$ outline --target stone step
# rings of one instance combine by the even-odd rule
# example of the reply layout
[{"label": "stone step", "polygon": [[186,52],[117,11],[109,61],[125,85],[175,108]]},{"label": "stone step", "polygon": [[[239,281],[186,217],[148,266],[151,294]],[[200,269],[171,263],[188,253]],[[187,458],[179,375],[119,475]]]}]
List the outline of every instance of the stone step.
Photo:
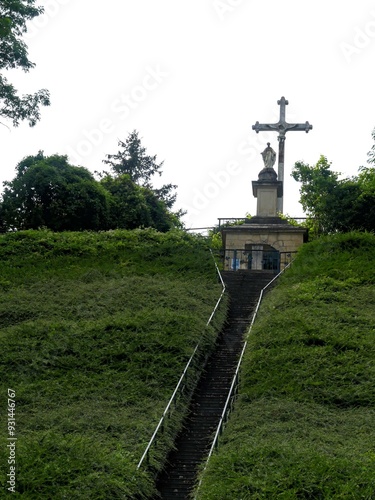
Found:
[{"label": "stone step", "polygon": [[189,411],[182,430],[175,441],[175,450],[170,453],[165,470],[160,475],[157,481],[157,487],[160,494],[157,499],[172,499],[176,500],[189,498],[196,482],[197,470],[206,457],[211,444],[212,436],[218,425],[243,345],[243,337],[249,325],[262,288],[274,277],[274,273],[258,271],[238,271],[222,273],[230,298],[229,312],[226,325],[218,337],[216,349],[208,360],[200,380],[192,397]]}]

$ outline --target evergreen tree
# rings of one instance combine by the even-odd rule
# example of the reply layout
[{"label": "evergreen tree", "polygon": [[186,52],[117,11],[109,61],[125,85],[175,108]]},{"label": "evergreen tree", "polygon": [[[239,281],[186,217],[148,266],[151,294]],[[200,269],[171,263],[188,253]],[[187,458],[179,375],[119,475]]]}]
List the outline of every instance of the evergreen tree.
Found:
[{"label": "evergreen tree", "polygon": [[110,165],[112,171],[115,177],[123,174],[127,174],[133,182],[139,185],[151,187],[150,179],[156,174],[161,175],[162,171],[163,161],[159,165],[156,161],[157,155],[151,156],[146,154],[146,148],[143,147],[137,131],[135,130],[129,134],[125,142],[118,140],[118,146],[122,149],[116,154],[110,154],[106,155],[107,160],[103,160],[103,163]]},{"label": "evergreen tree", "polygon": [[157,163],[157,155],[152,156],[147,154],[146,148],[142,144],[138,132],[135,130],[130,133],[125,142],[120,140],[118,144],[120,150],[115,154],[108,154],[103,162],[111,167],[111,172],[105,172],[101,174],[102,184],[112,195],[111,226],[132,228],[133,227],[146,226],[154,227],[161,231],[166,231],[174,226],[182,227],[180,217],[185,213],[181,211],[175,212],[170,211],[176,200],[175,190],[177,186],[172,184],[166,184],[159,188],[153,188],[152,179],[155,175],[161,176],[163,162]]}]

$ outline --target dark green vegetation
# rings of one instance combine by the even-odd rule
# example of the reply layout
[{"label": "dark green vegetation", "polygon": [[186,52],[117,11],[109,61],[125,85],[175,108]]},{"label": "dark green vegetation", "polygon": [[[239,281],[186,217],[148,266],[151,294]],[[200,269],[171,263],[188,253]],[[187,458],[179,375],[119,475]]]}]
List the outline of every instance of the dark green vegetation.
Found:
[{"label": "dark green vegetation", "polygon": [[118,145],[120,149],[116,154],[107,155],[103,163],[110,166],[111,171],[100,174],[102,178],[101,183],[110,195],[109,217],[111,229],[120,228],[133,229],[139,227],[153,227],[161,231],[167,231],[174,227],[183,227],[180,218],[184,213],[181,209],[175,213],[171,211],[177,196],[174,191],[178,186],[171,184],[165,184],[158,188],[153,187],[152,180],[155,175],[161,176],[163,163],[157,163],[157,155],[149,155],[143,146],[138,132],[135,130],[128,135],[125,141],[119,140]]},{"label": "dark green vegetation", "polygon": [[[21,69],[26,72],[35,66],[28,58],[28,50],[26,45],[22,38],[27,29],[26,23],[38,16],[42,13],[44,9],[36,5],[36,0],[2,0],[0,3],[0,69],[1,73],[5,71],[17,68]],[[30,126],[34,126],[40,118],[40,106],[48,106],[50,103],[48,90],[43,89],[33,94],[29,94],[20,96],[14,86],[1,74],[0,74],[0,117],[12,120],[13,126],[18,126],[21,121],[28,120]]]},{"label": "dark green vegetation", "polygon": [[115,155],[107,155],[108,159],[103,162],[111,166],[111,172],[100,173],[101,180],[97,181],[88,169],[69,165],[67,156],[56,155],[45,157],[43,152],[25,158],[17,165],[15,178],[11,181],[4,182],[4,190],[0,204],[0,232],[45,228],[55,231],[67,231],[129,229],[152,227],[162,232],[182,226],[180,219],[182,211],[172,212],[172,207],[176,200],[175,185],[167,184],[159,188],[152,188],[151,179],[155,174],[161,175],[161,164],[156,163],[156,156],[147,155],[137,131],[130,133],[125,143],[120,141],[121,151]]},{"label": "dark green vegetation", "polygon": [[[312,236],[319,234],[327,234],[337,232],[346,232],[354,230],[375,231],[375,144],[369,154],[369,167],[361,167],[357,176],[341,179],[339,173],[331,170],[331,166],[326,157],[321,156],[316,165],[311,166],[301,162],[296,163],[292,175],[295,180],[301,182],[300,201],[303,208],[309,218],[307,222]],[[373,137],[375,141],[375,131]]]},{"label": "dark green vegetation", "polygon": [[[212,347],[225,313],[223,308],[208,329],[206,324],[221,291],[206,240],[177,231],[162,234],[152,230],[136,230],[99,233],[54,233],[47,231],[27,231],[0,236],[0,378],[1,382],[0,397],[4,425],[1,435],[1,498],[8,497],[5,485],[9,471],[5,423],[8,388],[16,392],[17,469],[15,498],[34,499],[78,499],[147,498],[154,489],[152,474],[146,470],[137,471],[136,467],[173,391],[184,367],[199,339],[206,351]],[[177,429],[183,413],[183,405],[179,404],[151,457],[153,470],[159,467]],[[199,374],[195,366],[191,381]]]},{"label": "dark green vegetation", "polygon": [[87,169],[69,165],[66,157],[57,155],[46,157],[40,151],[36,156],[27,157],[18,164],[15,178],[10,182],[5,182],[1,205],[2,231],[46,228],[56,231],[72,230],[70,231],[106,229],[109,222],[108,214],[109,198],[109,193],[98,183]]},{"label": "dark green vegetation", "polygon": [[375,287],[375,235],[367,233],[348,233],[319,239],[302,247],[294,264],[283,276],[276,288],[266,296],[251,334],[241,373],[240,395],[224,433],[218,453],[214,454],[204,475],[198,498],[203,500],[262,499],[375,499]]}]

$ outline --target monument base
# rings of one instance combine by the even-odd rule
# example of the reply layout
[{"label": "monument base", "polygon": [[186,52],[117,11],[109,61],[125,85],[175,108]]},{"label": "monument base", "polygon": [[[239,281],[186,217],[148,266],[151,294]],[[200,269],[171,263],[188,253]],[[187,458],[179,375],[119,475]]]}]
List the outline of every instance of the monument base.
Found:
[{"label": "monument base", "polygon": [[255,216],[245,224],[237,226],[230,226],[222,229],[222,234],[224,250],[224,270],[231,270],[245,269],[258,270],[273,270],[277,272],[283,269],[292,259],[301,245],[307,241],[308,230],[300,226],[294,226],[279,217],[267,217]]}]

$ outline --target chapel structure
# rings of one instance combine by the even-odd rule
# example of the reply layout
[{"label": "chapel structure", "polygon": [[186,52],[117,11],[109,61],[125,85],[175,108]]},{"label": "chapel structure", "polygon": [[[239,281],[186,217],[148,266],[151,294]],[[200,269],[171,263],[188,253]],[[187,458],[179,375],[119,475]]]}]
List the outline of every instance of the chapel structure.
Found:
[{"label": "chapel structure", "polygon": [[253,197],[257,198],[257,211],[256,216],[245,220],[244,224],[226,227],[222,229],[223,243],[225,249],[224,270],[267,270],[276,272],[282,270],[291,260],[298,249],[307,239],[307,229],[300,226],[293,225],[278,215],[277,210],[277,201],[283,194],[283,183],[277,179],[277,174],[272,165],[272,159],[276,155],[268,142],[268,146],[262,154],[265,165],[263,169],[259,172],[258,179],[252,182]]}]

